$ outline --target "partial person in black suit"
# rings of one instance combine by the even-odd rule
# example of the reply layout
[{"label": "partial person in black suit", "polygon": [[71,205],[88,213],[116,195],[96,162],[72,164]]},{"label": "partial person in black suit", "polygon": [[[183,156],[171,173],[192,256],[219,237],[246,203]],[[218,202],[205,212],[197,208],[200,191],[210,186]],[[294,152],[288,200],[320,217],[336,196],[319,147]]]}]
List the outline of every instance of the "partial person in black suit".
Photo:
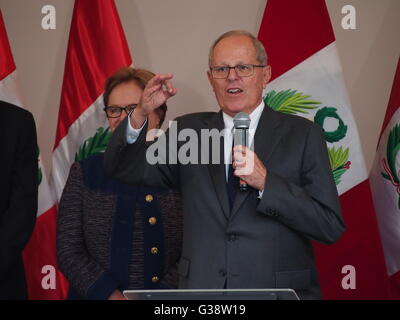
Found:
[{"label": "partial person in black suit", "polygon": [[38,153],[36,129],[32,114],[28,111],[0,100],[0,139],[1,143],[0,172],[0,299],[27,299],[27,293],[22,256],[22,252],[30,237],[36,220],[38,189]]},{"label": "partial person in black suit", "polygon": [[[178,92],[171,83],[172,75],[156,75],[148,84],[136,109],[116,130],[108,145],[105,157],[106,172],[130,184],[143,183],[155,186],[178,187],[182,195],[184,219],[182,256],[179,263],[180,287],[193,289],[202,288],[212,289],[233,288],[293,288],[302,299],[317,299],[322,298],[311,239],[327,244],[335,243],[345,230],[336,188],[331,171],[324,135],[320,127],[301,117],[276,112],[264,104],[262,94],[271,76],[271,70],[263,44],[246,31],[231,31],[220,36],[210,48],[208,77],[220,108],[219,112],[207,112],[184,115],[176,119],[177,134],[194,131],[200,141],[197,152],[204,155],[210,139],[201,139],[201,129],[224,131],[222,147],[212,151],[207,163],[188,163],[168,161],[151,165],[146,158],[139,159],[136,154],[145,154],[146,121],[148,114]],[[239,146],[235,146],[232,157],[232,137],[233,117],[240,112],[244,112],[250,115],[250,133],[255,151]],[[171,128],[166,134],[166,140],[170,142],[166,156],[173,141],[180,155],[187,153],[187,137],[183,142],[175,138]],[[240,191],[236,176],[244,181],[251,187],[246,191]],[[216,153],[222,160],[214,165],[211,160]],[[228,168],[232,158],[233,172]]]}]

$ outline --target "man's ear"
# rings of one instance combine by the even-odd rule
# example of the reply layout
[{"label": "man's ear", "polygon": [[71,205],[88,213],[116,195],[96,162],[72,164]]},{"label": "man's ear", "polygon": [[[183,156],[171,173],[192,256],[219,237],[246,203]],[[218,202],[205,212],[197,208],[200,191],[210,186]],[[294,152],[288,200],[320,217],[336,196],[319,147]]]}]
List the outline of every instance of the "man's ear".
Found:
[{"label": "man's ear", "polygon": [[264,66],[263,75],[263,84],[264,90],[266,86],[269,81],[270,81],[272,73],[271,68],[270,64],[269,66],[268,64],[265,68]]}]

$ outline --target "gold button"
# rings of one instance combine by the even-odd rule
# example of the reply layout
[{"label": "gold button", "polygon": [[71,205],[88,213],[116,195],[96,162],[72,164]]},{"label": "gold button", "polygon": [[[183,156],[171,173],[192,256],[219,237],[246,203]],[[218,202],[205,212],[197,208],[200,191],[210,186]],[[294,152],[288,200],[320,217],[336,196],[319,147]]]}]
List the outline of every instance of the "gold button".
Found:
[{"label": "gold button", "polygon": [[157,247],[152,247],[151,250],[152,255],[153,254],[157,254],[159,251]]},{"label": "gold button", "polygon": [[152,218],[148,218],[150,219],[148,220],[151,225],[155,225],[157,222],[157,221],[156,217],[150,217]]},{"label": "gold button", "polygon": [[157,276],[153,276],[152,278],[152,282],[155,283],[159,281],[159,278]]},{"label": "gold button", "polygon": [[145,200],[148,202],[152,202],[153,200],[153,196],[150,194],[149,194],[145,196]]}]

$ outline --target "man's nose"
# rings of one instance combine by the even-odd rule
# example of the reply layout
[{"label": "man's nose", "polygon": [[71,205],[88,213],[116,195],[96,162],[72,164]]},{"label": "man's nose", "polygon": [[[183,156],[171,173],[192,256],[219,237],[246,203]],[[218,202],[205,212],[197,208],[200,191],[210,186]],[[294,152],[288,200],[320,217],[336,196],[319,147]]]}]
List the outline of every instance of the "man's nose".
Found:
[{"label": "man's nose", "polygon": [[229,79],[227,80],[234,80],[238,79],[238,76],[235,68],[230,68],[228,74],[227,78]]}]

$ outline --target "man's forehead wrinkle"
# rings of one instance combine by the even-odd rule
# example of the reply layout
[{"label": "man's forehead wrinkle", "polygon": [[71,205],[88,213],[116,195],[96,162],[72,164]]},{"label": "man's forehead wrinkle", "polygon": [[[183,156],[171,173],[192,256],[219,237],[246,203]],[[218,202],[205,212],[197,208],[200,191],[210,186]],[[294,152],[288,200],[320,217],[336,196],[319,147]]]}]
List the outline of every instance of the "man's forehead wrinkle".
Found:
[{"label": "man's forehead wrinkle", "polygon": [[214,51],[213,58],[214,63],[218,65],[231,65],[234,61],[235,65],[240,64],[246,64],[255,62],[251,60],[256,60],[256,53],[253,46],[231,46],[234,50],[228,50],[225,48],[221,49],[221,47],[216,47]]}]

